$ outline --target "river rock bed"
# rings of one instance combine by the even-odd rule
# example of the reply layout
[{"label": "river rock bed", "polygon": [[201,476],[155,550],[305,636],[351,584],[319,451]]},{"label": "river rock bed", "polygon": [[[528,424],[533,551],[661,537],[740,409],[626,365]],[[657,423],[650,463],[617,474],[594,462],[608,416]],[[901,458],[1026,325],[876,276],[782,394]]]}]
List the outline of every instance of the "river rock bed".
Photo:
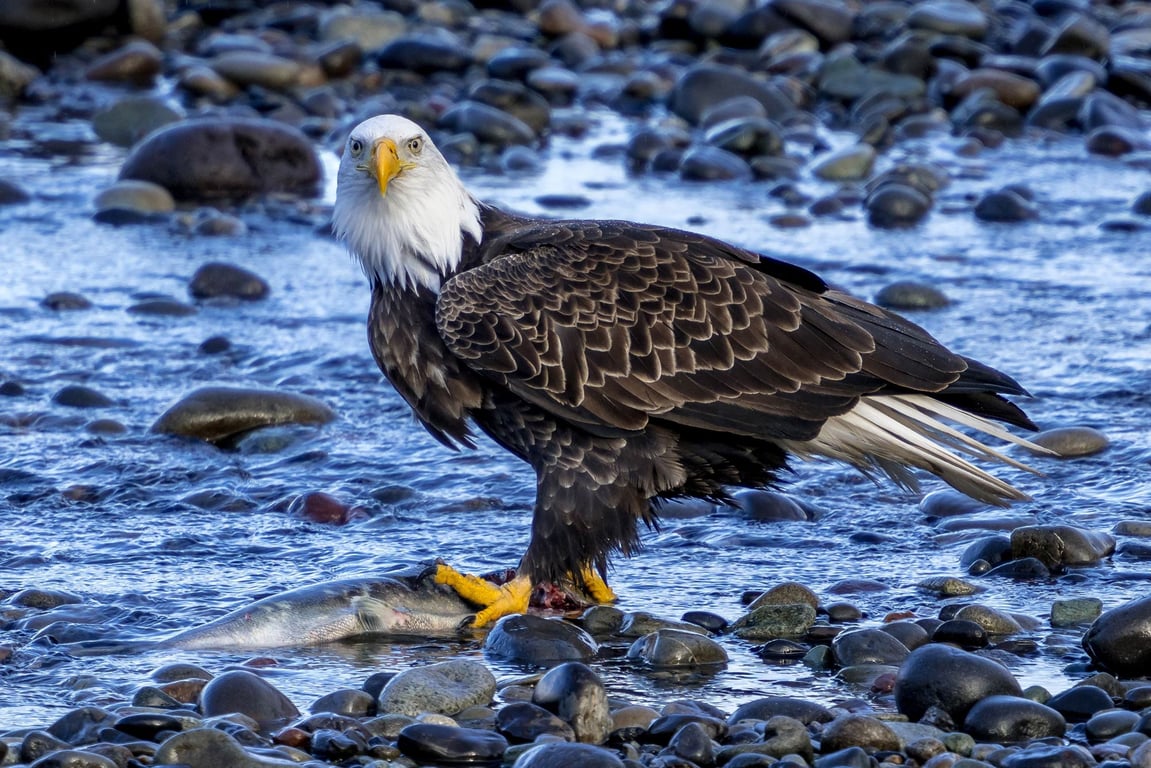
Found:
[{"label": "river rock bed", "polygon": [[[327,237],[332,157],[359,119],[396,110],[422,122],[473,184],[546,215],[631,215],[632,184],[673,184],[678,226],[703,227],[789,257],[789,233],[820,232],[806,262],[859,286],[884,277],[875,300],[904,312],[957,312],[951,330],[979,349],[963,329],[998,321],[979,298],[990,293],[1012,319],[1029,312],[952,266],[969,258],[957,245],[918,260],[887,239],[875,249],[907,270],[830,253],[851,224],[913,238],[939,220],[961,221],[970,242],[989,232],[1009,243],[1083,237],[1080,218],[1134,252],[1151,214],[1147,181],[1130,181],[1150,165],[1151,15],[1143,4],[940,0],[902,3],[772,2],[395,1],[366,3],[110,0],[52,3],[12,0],[0,4],[0,202],[6,259],[20,263],[20,234],[60,231],[60,248],[75,243],[73,219],[88,218],[110,239],[131,232],[160,252],[193,251],[197,263],[141,267],[103,253],[111,284],[82,269],[36,298],[51,330],[23,337],[0,365],[0,435],[21,443],[18,462],[0,465],[5,521],[14,528],[49,521],[40,538],[56,540],[54,516],[81,510],[102,554],[104,528],[140,549],[96,556],[93,571],[78,574],[52,546],[4,550],[0,700],[18,712],[23,699],[61,698],[74,709],[56,720],[0,719],[0,763],[47,766],[278,765],[761,766],[979,768],[1150,768],[1151,610],[1145,595],[1148,525],[1146,384],[1145,269],[1118,295],[1142,321],[1117,322],[1132,379],[1064,391],[1040,368],[1086,368],[1105,355],[1090,322],[1040,309],[1028,333],[1040,338],[1020,378],[1038,380],[1044,455],[1029,457],[1049,478],[1019,477],[1039,503],[992,511],[946,490],[924,496],[918,514],[874,512],[860,496],[908,501],[841,475],[799,476],[794,494],[748,492],[709,526],[710,505],[672,504],[640,565],[620,565],[625,608],[599,607],[566,621],[526,616],[454,646],[406,647],[382,661],[352,645],[336,686],[295,680],[288,657],[192,657],[125,673],[57,644],[175,628],[155,618],[170,607],[124,583],[193,594],[168,601],[195,615],[197,585],[215,576],[189,563],[227,541],[240,541],[235,573],[273,565],[261,555],[322,528],[298,557],[321,564],[281,579],[320,578],[349,564],[324,554],[341,547],[365,551],[393,518],[483,512],[524,530],[525,490],[509,487],[505,466],[404,455],[431,476],[380,482],[366,462],[326,463],[333,431],[349,442],[354,418],[377,429],[365,442],[399,444],[408,422],[387,433],[367,418],[387,396],[366,353],[276,357],[284,337],[324,336],[329,317],[277,327],[300,283],[319,284],[325,268],[283,276],[270,258],[308,237]],[[1095,162],[1098,206],[1064,205],[1044,184],[995,175],[995,165],[1048,144],[1075,170]],[[746,553],[683,600],[630,586],[694,580],[698,546]],[[540,183],[561,154],[577,154],[622,171],[626,182]],[[852,545],[854,576],[826,585],[819,551],[837,535]],[[898,551],[924,532],[952,554],[925,553],[907,578]],[[424,558],[480,522],[475,514],[418,546],[395,555]],[[1021,285],[1070,304],[1085,298],[1037,269]],[[793,534],[846,506],[863,505],[867,521]],[[223,538],[191,530],[197,516],[244,516]],[[132,384],[173,357],[185,362],[148,395]],[[188,438],[160,470],[138,454],[171,450],[165,434]],[[1021,685],[1035,664],[1059,671],[1058,685]],[[1030,613],[1005,608],[1012,591],[1040,594]],[[37,325],[23,303],[2,308],[14,326]],[[1082,415],[1090,397],[1133,416]],[[190,532],[148,539],[173,513]],[[754,210],[753,224],[731,223],[714,209]],[[515,542],[491,555],[507,566],[523,547]],[[338,390],[324,379],[356,381],[364,392]],[[794,568],[807,587],[768,575]],[[155,353],[157,334],[183,346]],[[121,526],[126,508],[150,516]],[[80,192],[58,184],[74,173]]]}]

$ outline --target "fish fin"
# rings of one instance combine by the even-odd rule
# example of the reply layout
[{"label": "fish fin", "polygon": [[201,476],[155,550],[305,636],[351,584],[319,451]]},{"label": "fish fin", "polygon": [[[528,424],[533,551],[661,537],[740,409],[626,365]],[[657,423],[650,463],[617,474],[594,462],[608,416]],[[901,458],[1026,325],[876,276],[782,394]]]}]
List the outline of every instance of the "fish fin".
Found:
[{"label": "fish fin", "polygon": [[396,614],[403,614],[407,612],[402,609],[398,609],[379,599],[365,595],[360,595],[351,599],[351,610],[366,632],[380,632],[387,631],[389,623],[387,619]]}]

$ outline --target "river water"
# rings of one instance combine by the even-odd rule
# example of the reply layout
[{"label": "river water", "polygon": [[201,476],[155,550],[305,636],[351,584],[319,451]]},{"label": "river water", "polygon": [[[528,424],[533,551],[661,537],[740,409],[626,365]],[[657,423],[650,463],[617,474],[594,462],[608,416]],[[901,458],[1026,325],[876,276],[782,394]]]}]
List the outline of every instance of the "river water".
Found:
[{"label": "river water", "polygon": [[[0,399],[0,589],[57,588],[77,594],[92,637],[158,637],[214,618],[258,597],[305,584],[367,574],[437,556],[461,567],[480,571],[514,565],[526,542],[534,484],[530,472],[486,441],[474,453],[452,454],[415,426],[372,362],[363,328],[369,297],[365,281],[341,246],[317,231],[335,182],[315,208],[284,201],[238,211],[251,230],[244,237],[194,237],[167,223],[116,228],[92,222],[92,196],[114,180],[123,153],[92,142],[84,125],[42,125],[42,141],[13,141],[0,150],[0,176],[17,180],[35,196],[29,204],[0,208],[0,377],[24,384],[25,395]],[[952,348],[1012,373],[1035,397],[1022,403],[1040,426],[1087,425],[1103,430],[1113,442],[1107,453],[1077,460],[1030,459],[1046,476],[997,469],[1036,500],[982,516],[987,529],[946,532],[931,525],[912,496],[834,465],[798,465],[783,490],[823,511],[814,522],[759,522],[731,509],[694,519],[667,519],[640,556],[616,563],[611,581],[625,610],[647,610],[673,619],[686,609],[710,609],[734,620],[744,591],[796,579],[828,601],[850,599],[875,623],[893,609],[936,615],[941,603],[915,586],[930,575],[963,575],[957,559],[968,542],[1019,517],[1107,531],[1119,520],[1145,518],[1151,505],[1151,244],[1145,227],[1100,227],[1104,221],[1135,221],[1129,203],[1151,185],[1140,164],[1086,155],[1081,138],[1021,140],[974,158],[959,158],[946,135],[902,145],[894,157],[937,161],[954,176],[925,223],[909,232],[871,230],[859,209],[797,229],[775,229],[766,220],[785,209],[763,183],[687,184],[673,179],[628,177],[616,152],[628,128],[618,117],[602,113],[587,138],[554,140],[538,174],[512,177],[466,172],[467,183],[482,198],[537,214],[542,193],[584,194],[590,202],[578,215],[633,219],[698,229],[813,269],[864,298],[898,278],[930,282],[954,299],[950,307],[912,316]],[[0,670],[0,730],[44,725],[78,704],[123,702],[161,664],[182,659],[217,670],[250,657],[246,653],[165,651],[75,658],[31,637],[33,631],[13,622],[0,635],[16,652]],[[241,453],[151,434],[148,427],[164,409],[194,388],[210,384],[270,387],[314,395],[334,407],[340,418],[324,428],[276,429]],[[641,703],[698,697],[728,709],[763,694],[788,693],[829,701],[868,693],[827,673],[763,662],[740,640],[724,639],[733,661],[710,675],[655,675],[613,660],[599,664],[613,694]],[[454,643],[355,643],[274,652],[273,682],[301,707],[337,687],[356,687],[372,672],[451,656],[483,657],[477,638]],[[1050,581],[983,580],[979,601],[1044,619],[1056,597],[1096,596],[1109,607],[1146,592],[1151,563],[1123,555]],[[159,294],[187,300],[186,283],[198,265],[227,260],[257,272],[272,285],[270,298],[257,303],[204,305],[190,317],[158,317],[127,312],[140,299]],[[1038,645],[1013,668],[1022,682],[1062,690],[1080,674],[1079,630],[1052,631],[1046,625],[1026,635]],[[1023,224],[985,224],[970,214],[977,194],[1012,182],[1033,188],[1041,219]],[[310,523],[288,514],[294,497],[320,490],[366,508],[366,518],[339,528]],[[51,394],[76,382],[112,396],[117,405],[91,412],[54,405]],[[83,293],[95,306],[82,312],[53,312],[38,306],[44,295],[61,290]],[[888,588],[838,596],[826,590],[841,579],[877,579]],[[128,427],[123,435],[92,435],[84,427],[93,418],[113,418]],[[220,356],[197,353],[201,341],[224,334],[234,347]],[[833,188],[806,178],[800,186],[815,195]],[[491,661],[499,676],[524,670]],[[328,178],[334,180],[335,156],[327,154]],[[858,533],[885,533],[876,544]]]}]

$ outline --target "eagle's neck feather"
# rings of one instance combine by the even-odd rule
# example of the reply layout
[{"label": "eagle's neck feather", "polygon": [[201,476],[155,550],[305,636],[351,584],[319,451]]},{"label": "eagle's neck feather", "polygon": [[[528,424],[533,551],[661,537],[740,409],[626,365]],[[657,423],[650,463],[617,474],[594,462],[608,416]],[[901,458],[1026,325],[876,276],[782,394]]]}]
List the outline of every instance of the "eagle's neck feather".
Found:
[{"label": "eagle's neck feather", "polygon": [[405,290],[418,290],[421,286],[435,293],[439,292],[442,282],[456,270],[461,262],[465,237],[480,243],[482,230],[479,206],[453,172],[443,176],[425,174],[416,183],[394,184],[386,196],[381,196],[374,183],[357,186],[347,204],[338,204],[333,212],[333,225],[336,235],[346,243],[370,280]]}]

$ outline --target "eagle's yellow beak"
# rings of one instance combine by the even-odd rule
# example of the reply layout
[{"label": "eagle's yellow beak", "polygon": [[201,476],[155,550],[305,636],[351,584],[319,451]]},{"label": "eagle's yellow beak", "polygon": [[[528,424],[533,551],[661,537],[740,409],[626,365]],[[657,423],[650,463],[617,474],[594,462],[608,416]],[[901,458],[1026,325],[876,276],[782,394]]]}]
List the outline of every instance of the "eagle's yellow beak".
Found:
[{"label": "eagle's yellow beak", "polygon": [[381,196],[386,196],[388,184],[404,167],[399,159],[396,144],[391,138],[381,138],[375,142],[372,149],[373,159],[373,165]]}]

